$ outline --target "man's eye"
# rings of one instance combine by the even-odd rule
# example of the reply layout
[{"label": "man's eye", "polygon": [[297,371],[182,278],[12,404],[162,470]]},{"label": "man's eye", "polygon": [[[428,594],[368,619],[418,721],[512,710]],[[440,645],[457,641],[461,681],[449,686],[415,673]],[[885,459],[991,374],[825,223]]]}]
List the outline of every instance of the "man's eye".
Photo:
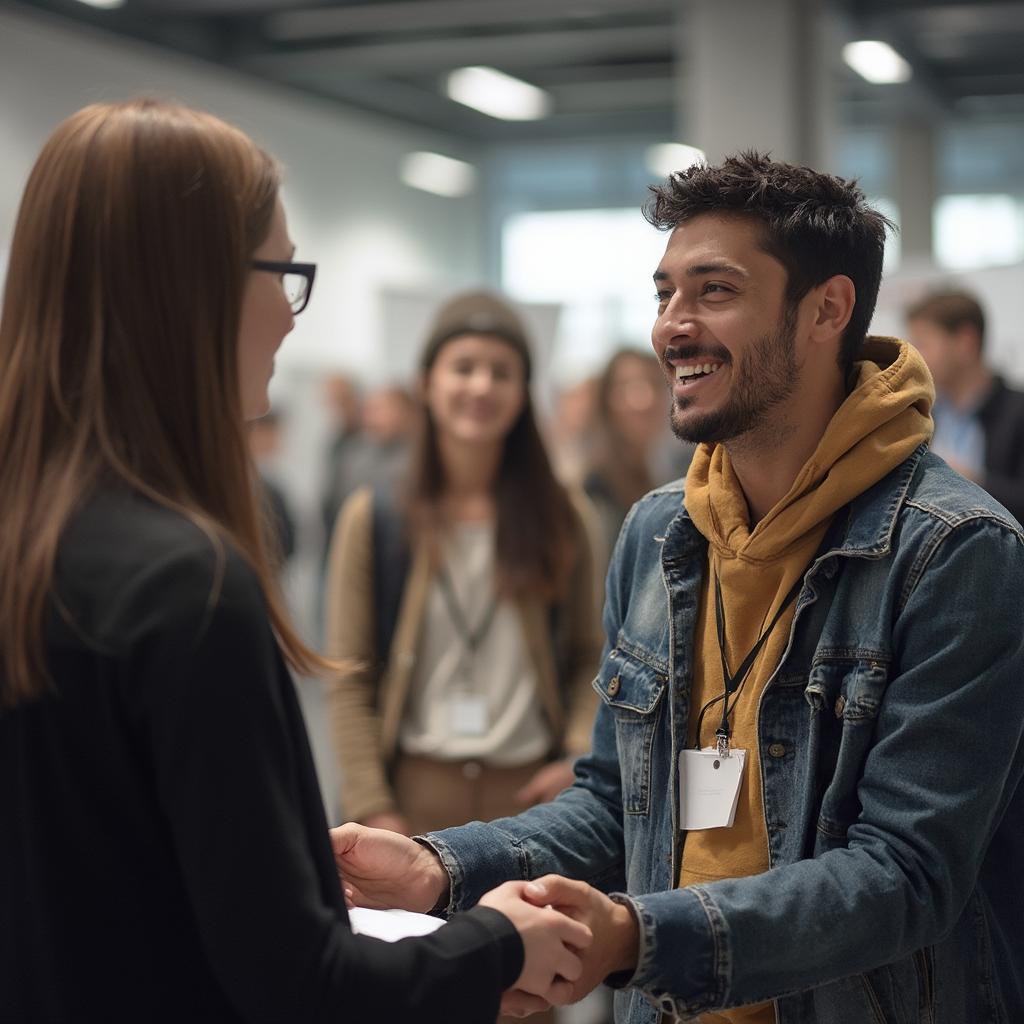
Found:
[{"label": "man's eye", "polygon": [[666,303],[669,299],[671,293],[667,291],[659,291],[655,293],[655,297],[656,301],[660,304]]},{"label": "man's eye", "polygon": [[704,294],[713,293],[721,293],[726,294],[732,291],[731,289],[721,284],[712,282],[709,282],[704,285],[703,292]]}]

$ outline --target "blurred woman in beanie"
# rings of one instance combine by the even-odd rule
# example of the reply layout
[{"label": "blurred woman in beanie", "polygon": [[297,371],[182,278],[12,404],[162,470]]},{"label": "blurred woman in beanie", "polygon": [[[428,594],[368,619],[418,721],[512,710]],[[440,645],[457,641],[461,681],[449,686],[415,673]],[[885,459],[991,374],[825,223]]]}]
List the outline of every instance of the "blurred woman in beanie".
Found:
[{"label": "blurred woman in beanie", "polygon": [[342,508],[334,533],[328,578],[327,633],[329,650],[358,666],[335,680],[330,703],[346,816],[365,824],[410,833],[511,814],[529,804],[550,799],[572,782],[571,758],[588,749],[594,704],[590,685],[601,651],[591,543],[583,501],[575,502],[554,477],[535,419],[529,392],[531,357],[522,322],[508,304],[487,292],[473,292],[453,298],[437,315],[421,357],[421,420],[408,477],[399,492],[361,490]]}]

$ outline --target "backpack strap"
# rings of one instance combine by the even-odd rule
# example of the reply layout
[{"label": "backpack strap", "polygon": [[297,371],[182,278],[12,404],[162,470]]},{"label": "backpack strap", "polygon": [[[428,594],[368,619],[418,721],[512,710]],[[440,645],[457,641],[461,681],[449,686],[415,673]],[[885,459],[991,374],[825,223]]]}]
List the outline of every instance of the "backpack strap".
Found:
[{"label": "backpack strap", "polygon": [[379,661],[382,665],[387,663],[397,623],[401,601],[410,565],[411,556],[405,524],[393,485],[375,485],[372,500],[372,536],[373,576],[376,634],[376,648]]}]

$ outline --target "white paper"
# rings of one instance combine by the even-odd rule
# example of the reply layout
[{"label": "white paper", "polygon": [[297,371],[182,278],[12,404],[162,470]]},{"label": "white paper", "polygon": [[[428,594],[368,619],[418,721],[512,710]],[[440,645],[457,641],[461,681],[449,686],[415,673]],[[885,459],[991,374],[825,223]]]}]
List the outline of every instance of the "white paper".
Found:
[{"label": "white paper", "polygon": [[378,910],[363,908],[349,908],[348,913],[353,933],[368,935],[387,941],[392,942],[402,938],[429,934],[445,924],[444,920],[432,916],[395,909],[389,910]]},{"label": "white paper", "polygon": [[729,756],[720,756],[715,748],[705,748],[701,750],[683,750],[679,757],[679,828],[685,831],[732,826],[737,806],[745,762],[746,750],[732,749]]}]

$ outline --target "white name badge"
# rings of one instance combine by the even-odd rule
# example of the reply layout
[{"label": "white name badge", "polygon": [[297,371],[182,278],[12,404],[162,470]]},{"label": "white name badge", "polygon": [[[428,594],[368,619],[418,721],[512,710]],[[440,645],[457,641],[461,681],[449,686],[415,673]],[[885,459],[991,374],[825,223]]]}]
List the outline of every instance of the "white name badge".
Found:
[{"label": "white name badge", "polygon": [[732,748],[727,756],[720,755],[716,748],[705,748],[700,750],[683,750],[679,756],[679,828],[684,831],[733,826],[745,762],[745,750]]},{"label": "white name badge", "polygon": [[449,699],[449,717],[450,727],[454,735],[462,737],[477,737],[485,735],[488,730],[488,710],[487,701],[484,696],[475,694],[456,694]]}]

